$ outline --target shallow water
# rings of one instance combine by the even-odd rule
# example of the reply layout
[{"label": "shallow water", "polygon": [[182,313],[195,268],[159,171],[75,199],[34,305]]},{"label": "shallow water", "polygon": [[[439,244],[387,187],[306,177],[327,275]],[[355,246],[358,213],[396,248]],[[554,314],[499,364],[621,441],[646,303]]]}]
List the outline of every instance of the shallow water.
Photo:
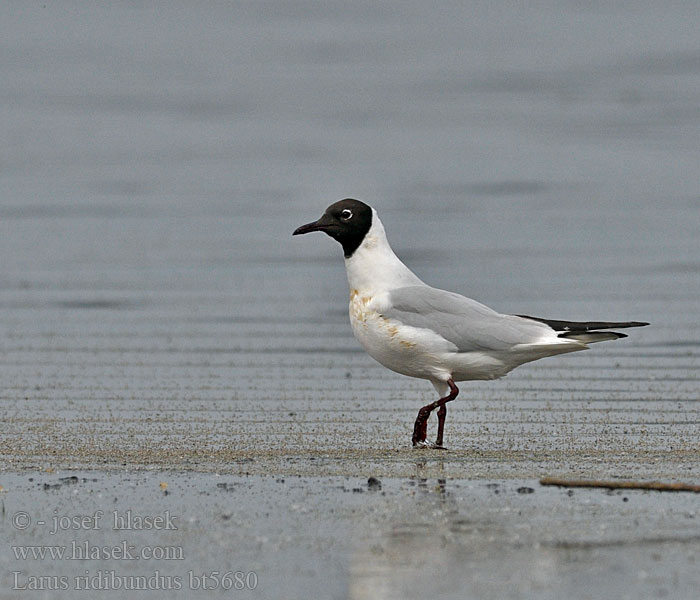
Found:
[{"label": "shallow water", "polygon": [[639,491],[567,490],[540,487],[534,480],[487,481],[423,477],[418,467],[411,477],[369,481],[354,477],[326,477],[211,475],[194,472],[60,472],[2,476],[4,513],[0,526],[6,549],[0,556],[7,597],[74,598],[78,596],[186,598],[198,597],[291,598],[303,597],[346,598],[486,598],[521,597],[558,598],[580,588],[587,592],[582,597],[692,597],[699,582],[696,564],[700,533],[694,526],[698,507],[694,494],[662,494]]},{"label": "shallow water", "polygon": [[[238,475],[360,478],[458,478],[479,482],[534,479],[546,475],[696,480],[700,424],[700,196],[697,143],[700,138],[700,47],[694,3],[636,4],[634,10],[598,4],[542,4],[528,9],[464,3],[376,5],[372,3],[243,2],[197,6],[24,2],[0,6],[0,120],[6,141],[0,148],[0,398],[2,471],[21,477],[49,470],[129,471],[133,469]],[[458,291],[506,312],[567,319],[646,320],[653,324],[618,342],[524,366],[499,382],[464,383],[445,424],[448,452],[417,454],[408,447],[415,411],[434,397],[431,385],[388,372],[360,351],[347,322],[347,287],[339,247],[323,235],[291,238],[292,229],[319,216],[327,204],[347,195],[364,199],[378,209],[397,253],[429,284]],[[387,587],[338,586],[341,596],[390,597],[403,589],[387,570]],[[577,575],[521,592],[524,598],[579,588]],[[341,574],[365,562],[340,553]],[[670,590],[679,598],[690,580],[684,571]],[[473,592],[484,598],[502,588],[486,585]],[[600,569],[610,557],[594,554],[591,563]],[[196,538],[206,552],[210,526]],[[500,551],[513,550],[507,538],[497,538]],[[260,558],[261,572],[274,567]]]}]

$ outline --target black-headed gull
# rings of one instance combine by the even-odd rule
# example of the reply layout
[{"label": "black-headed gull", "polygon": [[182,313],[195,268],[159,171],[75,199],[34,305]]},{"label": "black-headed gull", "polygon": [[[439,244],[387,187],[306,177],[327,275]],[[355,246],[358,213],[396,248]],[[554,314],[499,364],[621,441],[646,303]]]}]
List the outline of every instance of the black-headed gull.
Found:
[{"label": "black-headed gull", "polygon": [[[354,335],[371,357],[389,369],[410,376],[430,380],[441,398],[421,408],[415,422],[412,440],[414,447],[442,448],[447,402],[454,400],[460,392],[454,382],[500,378],[519,365],[545,357],[587,349],[589,343],[624,338],[625,334],[605,330],[648,325],[643,322],[572,322],[517,315],[501,314],[478,302],[455,293],[430,287],[422,281],[395,255],[388,242],[384,228],[375,209],[360,201],[346,198],[329,206],[319,220],[297,228],[292,235],[323,231],[342,245],[350,291],[349,315]],[[428,417],[438,408],[438,430],[435,444],[426,443]]]}]

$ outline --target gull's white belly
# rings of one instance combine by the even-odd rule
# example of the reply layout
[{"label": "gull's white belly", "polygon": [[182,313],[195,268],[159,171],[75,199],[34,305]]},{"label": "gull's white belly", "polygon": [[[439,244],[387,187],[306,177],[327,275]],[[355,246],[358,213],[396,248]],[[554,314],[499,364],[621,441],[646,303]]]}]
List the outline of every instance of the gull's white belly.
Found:
[{"label": "gull's white belly", "polygon": [[407,326],[397,321],[383,317],[376,309],[375,298],[353,289],[350,295],[349,312],[351,325],[355,336],[367,353],[384,366],[396,372],[406,375],[431,380],[446,381],[451,378],[456,381],[499,378],[526,360],[515,360],[509,356],[498,356],[494,353],[478,352],[460,352],[454,345],[433,331]]},{"label": "gull's white belly", "polygon": [[424,348],[418,346],[418,341],[406,335],[406,329],[384,317],[371,307],[371,297],[352,290],[350,298],[349,313],[352,328],[355,336],[366,351],[376,360],[386,367],[402,374],[430,379],[435,377],[436,357],[431,356]]}]

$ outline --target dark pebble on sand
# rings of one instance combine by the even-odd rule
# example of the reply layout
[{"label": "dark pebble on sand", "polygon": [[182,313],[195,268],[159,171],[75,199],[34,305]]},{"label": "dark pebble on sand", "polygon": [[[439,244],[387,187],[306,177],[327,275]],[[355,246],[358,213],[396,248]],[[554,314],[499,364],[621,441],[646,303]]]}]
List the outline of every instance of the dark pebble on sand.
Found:
[{"label": "dark pebble on sand", "polygon": [[381,488],[381,482],[378,478],[374,477],[369,477],[367,483],[368,489],[371,490],[380,490]]}]

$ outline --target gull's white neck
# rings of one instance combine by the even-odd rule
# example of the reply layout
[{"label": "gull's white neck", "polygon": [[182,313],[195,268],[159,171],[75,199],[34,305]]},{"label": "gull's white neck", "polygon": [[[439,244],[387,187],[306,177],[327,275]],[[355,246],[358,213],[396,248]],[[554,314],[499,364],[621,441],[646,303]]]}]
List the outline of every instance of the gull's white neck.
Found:
[{"label": "gull's white neck", "polygon": [[371,227],[361,244],[350,257],[345,259],[345,264],[349,285],[351,290],[365,291],[372,295],[401,287],[417,285],[425,285],[407,266],[403,264],[390,247],[385,231],[376,211],[372,208],[373,214]]}]

